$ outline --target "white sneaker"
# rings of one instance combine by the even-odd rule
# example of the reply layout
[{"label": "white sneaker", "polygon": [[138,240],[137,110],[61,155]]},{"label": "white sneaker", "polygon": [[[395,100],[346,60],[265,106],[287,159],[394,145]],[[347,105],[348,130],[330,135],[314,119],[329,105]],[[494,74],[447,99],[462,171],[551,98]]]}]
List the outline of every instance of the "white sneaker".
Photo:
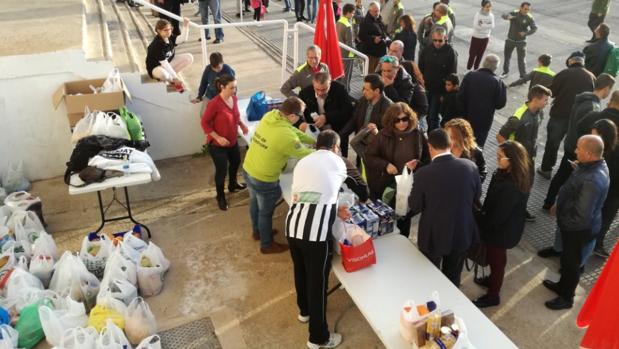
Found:
[{"label": "white sneaker", "polygon": [[309,315],[305,316],[304,316],[300,314],[299,314],[297,318],[299,322],[304,323],[308,323],[310,319]]},{"label": "white sneaker", "polygon": [[342,341],[342,337],[341,334],[335,333],[331,333],[330,336],[329,341],[325,343],[321,344],[315,344],[308,341],[306,346],[310,349],[330,348],[334,348],[338,346]]}]

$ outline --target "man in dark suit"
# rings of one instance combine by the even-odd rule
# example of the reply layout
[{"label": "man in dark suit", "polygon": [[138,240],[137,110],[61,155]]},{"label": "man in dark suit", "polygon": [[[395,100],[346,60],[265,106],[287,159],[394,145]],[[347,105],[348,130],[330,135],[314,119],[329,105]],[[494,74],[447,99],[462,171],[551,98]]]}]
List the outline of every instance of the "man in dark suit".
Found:
[{"label": "man in dark suit", "polygon": [[312,85],[303,88],[299,94],[299,98],[307,105],[304,112],[304,118],[307,123],[313,124],[320,129],[332,129],[338,133],[341,139],[341,151],[343,156],[347,157],[349,132],[341,132],[347,130],[346,125],[352,117],[353,111],[353,107],[352,102],[344,86],[336,81],[332,81],[328,72],[317,72],[313,78]]},{"label": "man in dark suit", "polygon": [[409,201],[412,216],[421,212],[418,233],[418,246],[421,252],[434,264],[458,287],[466,252],[472,245],[479,242],[479,234],[473,215],[473,203],[479,201],[481,193],[481,185],[478,170],[475,164],[467,159],[459,159],[453,156],[450,151],[450,140],[446,132],[442,129],[434,129],[428,135],[429,151],[432,161],[429,165],[418,169],[414,176],[414,182]]}]

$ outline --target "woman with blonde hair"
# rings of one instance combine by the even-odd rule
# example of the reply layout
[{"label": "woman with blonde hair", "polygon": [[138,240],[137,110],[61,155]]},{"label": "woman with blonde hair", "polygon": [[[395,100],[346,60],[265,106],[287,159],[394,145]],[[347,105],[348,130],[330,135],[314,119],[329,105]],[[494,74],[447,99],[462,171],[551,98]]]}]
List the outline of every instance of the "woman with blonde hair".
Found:
[{"label": "woman with blonde hair", "polygon": [[452,144],[451,151],[454,156],[458,158],[465,158],[471,160],[477,165],[481,181],[482,183],[485,179],[487,174],[485,161],[482,150],[477,145],[471,125],[467,120],[460,118],[454,118],[445,123],[444,127],[450,138]]},{"label": "woman with blonde hair", "polygon": [[[396,188],[395,176],[402,173],[405,167],[412,171],[430,161],[427,139],[423,133],[419,130],[417,116],[413,110],[405,103],[397,102],[390,106],[386,111],[381,120],[383,127],[378,133],[375,138],[368,146],[365,159],[367,174],[368,185],[370,189],[370,196],[372,200],[380,199],[387,188]],[[402,235],[408,236],[410,229],[410,218],[396,221]],[[395,200],[386,203],[394,206]]]}]

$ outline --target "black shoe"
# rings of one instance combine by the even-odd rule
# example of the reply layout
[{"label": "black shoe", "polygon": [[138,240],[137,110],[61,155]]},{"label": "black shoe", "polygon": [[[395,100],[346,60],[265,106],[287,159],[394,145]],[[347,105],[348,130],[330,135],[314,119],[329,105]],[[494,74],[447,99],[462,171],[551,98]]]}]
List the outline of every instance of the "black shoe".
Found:
[{"label": "black shoe", "polygon": [[573,301],[568,301],[559,296],[549,301],[545,302],[545,306],[550,309],[553,310],[557,310],[568,309],[572,308],[573,305]]},{"label": "black shoe", "polygon": [[533,215],[527,210],[526,212],[525,221],[530,222],[535,222],[536,218],[534,215]]},{"label": "black shoe", "polygon": [[474,283],[475,283],[480,286],[487,288],[489,287],[489,277],[485,277],[481,278],[474,278]]},{"label": "black shoe", "polygon": [[537,174],[538,174],[542,177],[548,180],[550,180],[552,177],[552,170],[545,170],[540,167],[537,170]]},{"label": "black shoe", "polygon": [[225,211],[228,209],[228,205],[224,195],[220,195],[222,196],[217,196],[217,201],[219,209]]},{"label": "black shoe", "polygon": [[217,39],[213,41],[213,44],[218,44],[223,42],[223,39]]},{"label": "black shoe", "polygon": [[561,256],[561,252],[557,251],[552,247],[547,247],[537,252],[537,255],[542,258],[559,257]]},{"label": "black shoe", "polygon": [[238,191],[243,190],[247,188],[247,185],[245,184],[238,183],[234,183],[228,186],[228,190],[230,193],[234,193]]},{"label": "black shoe", "polygon": [[484,308],[494,306],[496,306],[500,304],[500,298],[498,297],[492,297],[488,295],[485,295],[471,302],[479,308]]},{"label": "black shoe", "polygon": [[602,247],[604,246],[596,246],[593,252],[595,255],[603,259],[607,259],[609,257],[609,253]]},{"label": "black shoe", "polygon": [[558,294],[559,294],[559,287],[558,282],[554,282],[546,279],[547,280],[543,280],[543,286],[544,286],[548,289]]}]

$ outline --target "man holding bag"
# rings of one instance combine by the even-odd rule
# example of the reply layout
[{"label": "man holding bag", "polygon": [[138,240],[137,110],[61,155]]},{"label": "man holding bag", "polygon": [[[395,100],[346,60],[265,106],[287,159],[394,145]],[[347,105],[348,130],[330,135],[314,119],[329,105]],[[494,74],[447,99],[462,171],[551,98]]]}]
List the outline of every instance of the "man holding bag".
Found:
[{"label": "man holding bag", "polygon": [[316,143],[316,151],[300,160],[296,166],[293,173],[291,206],[287,216],[285,230],[294,267],[295,285],[299,310],[298,320],[304,323],[309,322],[309,337],[307,348],[334,348],[342,342],[342,336],[337,333],[330,333],[327,325],[326,314],[328,279],[331,267],[332,249],[332,226],[337,216],[344,220],[351,218],[347,206],[337,207],[339,189],[347,178],[347,167],[340,155],[340,139],[337,133],[331,130],[325,130],[318,135]]},{"label": "man holding bag", "polygon": [[481,193],[481,185],[479,173],[476,164],[467,159],[456,158],[450,153],[451,143],[448,135],[444,129],[435,129],[428,135],[429,150],[432,161],[429,165],[422,167],[415,173],[413,187],[409,199],[410,215],[421,213],[418,232],[418,246],[421,252],[455,285],[459,287],[462,268],[467,250],[474,244],[479,242],[479,233],[473,215],[473,203],[479,201]]}]

